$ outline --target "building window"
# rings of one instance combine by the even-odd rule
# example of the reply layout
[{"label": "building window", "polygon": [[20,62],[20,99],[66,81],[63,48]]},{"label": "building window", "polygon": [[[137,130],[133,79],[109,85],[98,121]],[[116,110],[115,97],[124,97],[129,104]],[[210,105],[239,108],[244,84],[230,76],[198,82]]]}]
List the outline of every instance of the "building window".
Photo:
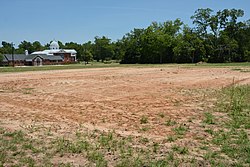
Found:
[{"label": "building window", "polygon": [[64,61],[64,54],[59,55],[61,56]]}]

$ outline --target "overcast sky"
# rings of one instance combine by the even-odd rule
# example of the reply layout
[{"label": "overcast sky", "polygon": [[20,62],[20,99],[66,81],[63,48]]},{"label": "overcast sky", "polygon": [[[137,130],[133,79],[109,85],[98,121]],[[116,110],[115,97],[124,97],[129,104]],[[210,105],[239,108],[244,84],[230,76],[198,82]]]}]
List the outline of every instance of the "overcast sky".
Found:
[{"label": "overcast sky", "polygon": [[190,18],[198,8],[210,8],[215,11],[234,8],[239,9],[243,9],[245,12],[244,20],[250,19],[250,0],[121,0],[48,0],[0,0],[0,41],[14,42],[17,45],[24,40],[32,42],[39,41],[43,44],[47,43],[53,39],[62,41],[63,43],[72,41],[79,43],[83,43],[94,39],[95,36],[106,36],[110,38],[114,41],[122,38],[122,36],[135,28],[145,28],[150,25],[152,21],[162,22],[179,18],[185,23],[191,25],[192,22]]}]

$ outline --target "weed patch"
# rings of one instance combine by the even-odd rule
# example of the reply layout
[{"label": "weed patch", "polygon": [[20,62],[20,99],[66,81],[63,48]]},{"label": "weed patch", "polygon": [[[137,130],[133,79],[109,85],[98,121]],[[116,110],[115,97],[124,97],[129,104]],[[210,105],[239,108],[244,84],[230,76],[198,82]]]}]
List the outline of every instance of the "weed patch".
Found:
[{"label": "weed patch", "polygon": [[142,116],[140,120],[141,125],[142,124],[144,124],[148,123],[148,117],[146,116]]},{"label": "weed patch", "polygon": [[212,143],[220,147],[220,152],[226,155],[233,161],[235,166],[238,166],[239,164],[244,165],[250,164],[250,142],[248,130],[249,130],[250,106],[250,85],[241,86],[237,86],[233,85],[232,87],[224,89],[221,104],[225,104],[219,106],[221,110],[227,114],[229,118],[221,129],[216,132],[209,131],[213,136]]}]

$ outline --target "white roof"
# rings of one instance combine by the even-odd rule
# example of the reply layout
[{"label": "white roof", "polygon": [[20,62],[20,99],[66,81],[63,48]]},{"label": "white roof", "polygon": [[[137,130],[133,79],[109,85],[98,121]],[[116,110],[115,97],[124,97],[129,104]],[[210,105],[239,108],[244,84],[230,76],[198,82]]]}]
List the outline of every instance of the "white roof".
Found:
[{"label": "white roof", "polygon": [[63,52],[67,53],[76,54],[77,53],[76,50],[72,49],[56,49],[52,50],[49,50],[37,51],[30,54],[34,54],[32,55],[36,54],[40,54],[53,55],[54,53]]}]

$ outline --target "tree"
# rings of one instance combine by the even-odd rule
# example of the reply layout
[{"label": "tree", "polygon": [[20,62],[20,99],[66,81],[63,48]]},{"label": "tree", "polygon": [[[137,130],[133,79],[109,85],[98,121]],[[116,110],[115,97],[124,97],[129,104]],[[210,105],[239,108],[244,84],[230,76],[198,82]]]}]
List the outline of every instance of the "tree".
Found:
[{"label": "tree", "polygon": [[68,42],[70,43],[65,43],[64,49],[75,49],[77,53],[77,59],[81,59],[81,58],[83,54],[83,52],[81,44],[80,44],[73,42]]},{"label": "tree", "polygon": [[44,50],[44,48],[39,41],[36,41],[32,43],[32,44],[34,51],[39,51]]},{"label": "tree", "polygon": [[212,14],[213,10],[209,8],[205,8],[207,9],[200,9],[196,10],[194,15],[192,16],[191,17],[192,21],[193,19],[193,24],[197,26],[196,28],[195,28],[198,33],[203,37],[205,37],[207,35],[210,17],[211,17],[211,12]]},{"label": "tree", "polygon": [[118,41],[112,43],[113,48],[114,52],[114,54],[112,58],[114,60],[120,60],[118,61],[122,60],[123,56],[124,58],[125,52],[125,48],[124,48],[122,40],[118,40]]},{"label": "tree", "polygon": [[123,38],[124,46],[124,55],[121,63],[169,63],[173,62],[173,58],[174,54],[173,49],[176,44],[176,38],[178,35],[180,30],[183,23],[178,19],[174,21],[168,21],[161,23],[153,22],[150,26],[145,29],[135,29],[129,33]]},{"label": "tree", "polygon": [[235,60],[240,58],[242,54],[240,54],[236,50],[240,48],[237,39],[237,35],[240,30],[245,24],[236,20],[244,15],[244,11],[239,9],[240,10],[232,9],[225,9],[214,14],[212,10],[208,8],[206,9],[198,9],[192,17],[193,22],[196,26],[195,30],[196,30],[199,35],[203,38],[206,50],[206,53],[209,57],[209,62],[222,62]]},{"label": "tree", "polygon": [[[28,53],[32,53],[32,52],[36,51],[35,48],[34,48],[32,43],[30,42],[28,42],[24,40],[25,41],[20,42],[22,43],[18,45],[18,53],[23,54],[24,54],[25,50],[28,50]],[[37,42],[36,43],[37,45]]]},{"label": "tree", "polygon": [[0,48],[0,52],[6,54],[11,54],[12,52],[12,47],[11,43],[5,42],[7,41],[2,41],[2,47]]},{"label": "tree", "polygon": [[194,63],[205,60],[205,49],[203,43],[203,42],[199,37],[191,28],[186,25],[185,25],[183,29],[183,33],[178,36],[177,39],[178,42],[174,48],[175,60],[176,63]]},{"label": "tree", "polygon": [[59,47],[60,49],[64,49],[65,48],[64,44],[60,41],[58,41]]},{"label": "tree", "polygon": [[2,63],[4,58],[2,54],[0,52],[0,66]]},{"label": "tree", "polygon": [[88,50],[84,52],[84,59],[83,60],[88,64],[90,60],[91,62],[93,60],[93,56],[92,53]]},{"label": "tree", "polygon": [[114,55],[114,51],[111,44],[111,39],[108,38],[104,36],[102,37],[95,37],[94,46],[93,45],[94,51],[94,59],[96,59],[98,61],[102,60],[100,61],[104,62],[104,60],[108,59],[112,59],[113,55]]},{"label": "tree", "polygon": [[138,63],[141,57],[141,48],[142,50],[141,41],[141,36],[144,32],[144,29],[134,29],[134,30],[129,33],[128,33],[124,36],[122,40],[123,44],[124,51],[124,55],[120,63],[127,64],[131,64]]}]

